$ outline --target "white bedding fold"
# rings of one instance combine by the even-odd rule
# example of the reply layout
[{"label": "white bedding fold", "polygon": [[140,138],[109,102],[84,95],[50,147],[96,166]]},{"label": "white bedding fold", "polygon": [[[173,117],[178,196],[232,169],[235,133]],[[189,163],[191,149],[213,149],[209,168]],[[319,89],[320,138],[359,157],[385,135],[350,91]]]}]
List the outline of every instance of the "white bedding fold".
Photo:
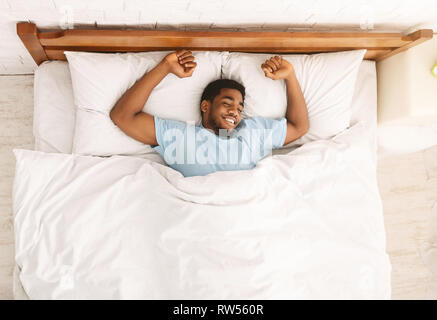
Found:
[{"label": "white bedding fold", "polygon": [[206,176],[185,178],[169,167],[143,159],[124,156],[105,158],[78,155],[52,154],[14,148],[17,164],[13,191],[16,241],[16,261],[21,270],[20,279],[28,296],[34,299],[104,298],[119,299],[390,299],[390,263],[385,250],[385,237],[381,200],[378,192],[372,144],[365,133],[368,128],[359,123],[330,140],[322,140],[309,143],[287,154],[264,158],[254,170],[219,172]]}]

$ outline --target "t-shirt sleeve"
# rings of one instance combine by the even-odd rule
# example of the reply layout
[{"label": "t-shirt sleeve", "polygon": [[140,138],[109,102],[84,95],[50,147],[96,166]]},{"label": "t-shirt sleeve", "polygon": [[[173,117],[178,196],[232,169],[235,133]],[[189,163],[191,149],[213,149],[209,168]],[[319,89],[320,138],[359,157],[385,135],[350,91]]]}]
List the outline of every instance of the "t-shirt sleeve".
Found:
[{"label": "t-shirt sleeve", "polygon": [[261,141],[266,142],[265,139],[269,139],[272,144],[272,149],[276,149],[282,147],[285,141],[287,129],[287,122],[286,118],[282,118],[276,119],[261,117],[253,117],[245,120],[249,128],[258,129],[264,130],[264,136],[265,138]]},{"label": "t-shirt sleeve", "polygon": [[186,123],[179,121],[163,119],[156,116],[154,116],[155,130],[156,139],[158,143],[159,147],[161,147],[163,151],[169,144],[173,143],[175,138],[184,136],[186,128]]}]

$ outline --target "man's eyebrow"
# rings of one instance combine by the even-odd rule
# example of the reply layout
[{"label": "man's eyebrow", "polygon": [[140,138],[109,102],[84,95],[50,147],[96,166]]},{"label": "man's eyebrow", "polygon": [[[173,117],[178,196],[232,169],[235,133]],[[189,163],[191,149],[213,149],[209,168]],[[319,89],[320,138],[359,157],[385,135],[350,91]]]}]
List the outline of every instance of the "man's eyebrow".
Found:
[{"label": "man's eyebrow", "polygon": [[[229,99],[233,101],[234,101],[234,98],[229,96],[225,96],[221,99]],[[243,103],[241,101],[239,104],[244,107]]]}]

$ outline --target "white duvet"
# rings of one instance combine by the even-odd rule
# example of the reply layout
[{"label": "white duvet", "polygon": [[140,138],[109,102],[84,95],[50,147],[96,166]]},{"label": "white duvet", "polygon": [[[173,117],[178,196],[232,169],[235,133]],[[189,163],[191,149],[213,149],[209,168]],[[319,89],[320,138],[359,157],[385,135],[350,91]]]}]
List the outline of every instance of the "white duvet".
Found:
[{"label": "white duvet", "polygon": [[385,250],[385,236],[381,201],[377,187],[373,145],[366,134],[368,127],[359,123],[332,139],[311,142],[289,153],[265,158],[253,170],[245,171],[218,172],[207,176],[186,178],[172,169],[145,159],[123,156],[104,158],[66,154],[54,154],[18,149],[14,150],[17,160],[13,194],[16,242],[16,262],[20,269],[20,279],[27,296],[34,299],[389,299],[391,266]]}]

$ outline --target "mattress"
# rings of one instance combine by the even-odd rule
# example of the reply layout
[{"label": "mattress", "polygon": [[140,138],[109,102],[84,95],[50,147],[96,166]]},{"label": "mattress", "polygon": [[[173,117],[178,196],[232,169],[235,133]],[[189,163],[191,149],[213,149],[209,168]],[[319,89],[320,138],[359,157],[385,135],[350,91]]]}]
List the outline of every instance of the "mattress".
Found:
[{"label": "mattress", "polygon": [[[35,90],[34,97],[35,103],[34,122],[35,150],[50,153],[71,153],[74,128],[74,106],[71,82],[67,63],[62,61],[44,62],[35,72]],[[370,166],[376,175],[376,77],[375,61],[363,61],[359,71],[352,106],[352,116],[350,125],[351,129],[358,124],[368,128],[360,133],[367,140],[374,152],[371,153],[371,161]],[[26,299],[26,295],[19,280],[20,271],[17,265],[14,270],[14,296],[18,299]],[[384,291],[383,298],[390,298],[390,287]],[[385,251],[385,239],[382,234],[380,241],[384,246],[380,249]],[[382,210],[380,210],[379,220],[382,220]]]}]

